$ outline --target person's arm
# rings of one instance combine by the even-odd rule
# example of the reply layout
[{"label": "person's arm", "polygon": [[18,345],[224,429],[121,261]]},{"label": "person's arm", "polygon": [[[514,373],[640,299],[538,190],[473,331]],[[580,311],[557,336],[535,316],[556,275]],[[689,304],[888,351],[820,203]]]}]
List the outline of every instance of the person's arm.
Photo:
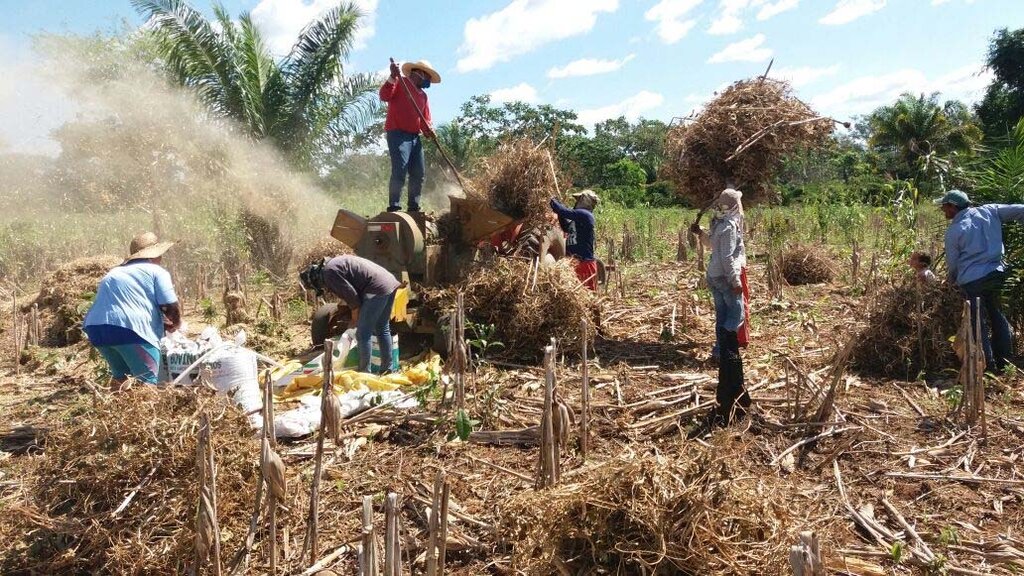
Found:
[{"label": "person's arm", "polygon": [[398,79],[391,77],[382,85],[379,91],[379,97],[382,102],[390,102],[394,97],[398,88],[398,82],[400,78]]},{"label": "person's arm", "polygon": [[163,323],[165,331],[170,332],[175,332],[182,326],[180,306],[178,302],[161,305],[159,307],[164,317]]},{"label": "person's arm", "polygon": [[723,233],[719,235],[718,242],[712,249],[717,251],[722,260],[728,275],[728,280],[735,293],[742,293],[741,268],[741,264],[740,259],[734,256],[739,243],[739,232],[738,227],[730,223],[725,226]]},{"label": "person's arm", "polygon": [[996,204],[990,205],[997,213],[1001,221],[1013,221],[1020,222],[1024,221],[1024,204]]},{"label": "person's arm", "polygon": [[174,290],[169,271],[162,268],[158,267],[154,279],[154,293],[157,305],[164,317],[163,323],[165,331],[169,332],[173,332],[179,329],[181,325],[181,314],[177,296]]},{"label": "person's arm", "polygon": [[957,231],[953,228],[954,224],[947,230],[944,241],[946,257],[947,277],[948,281],[952,284],[956,283],[958,272],[959,249],[958,246],[958,236]]},{"label": "person's arm", "polygon": [[571,218],[574,211],[561,203],[556,198],[552,198],[550,202],[551,209],[555,212],[555,214],[561,218]]}]

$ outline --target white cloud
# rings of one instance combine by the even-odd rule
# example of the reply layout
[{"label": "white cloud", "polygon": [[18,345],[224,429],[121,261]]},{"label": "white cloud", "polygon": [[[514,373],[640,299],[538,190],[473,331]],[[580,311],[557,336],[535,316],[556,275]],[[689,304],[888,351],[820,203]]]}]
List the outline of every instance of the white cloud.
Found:
[{"label": "white cloud", "polygon": [[[272,54],[283,56],[288,54],[296,41],[300,32],[309,24],[328,10],[339,5],[337,0],[261,0],[251,11],[252,18],[264,33]],[[376,13],[379,0],[354,0],[355,5],[363,15],[359,22],[359,27],[354,38],[353,48],[357,50],[365,47],[368,40],[374,36],[375,32]]]},{"label": "white cloud", "polygon": [[750,4],[749,0],[719,0],[720,11],[718,17],[714,19],[708,29],[708,33],[714,35],[721,35],[732,34],[740,31],[743,27],[743,22],[740,17],[742,13]]},{"label": "white cloud", "polygon": [[840,25],[848,23],[883,9],[887,5],[887,0],[838,0],[832,11],[820,19],[819,22],[826,25]]},{"label": "white cloud", "polygon": [[530,52],[547,43],[587,33],[593,28],[599,13],[612,13],[618,9],[619,0],[514,0],[501,10],[476,18],[472,18],[465,23],[463,42],[458,49],[459,58],[457,68],[459,72],[485,70],[500,62],[506,62],[519,55]]},{"label": "white cloud", "polygon": [[619,102],[601,107],[578,111],[578,121],[585,126],[591,126],[606,119],[624,116],[628,119],[634,120],[644,113],[660,106],[665,99],[661,94],[644,90]]},{"label": "white cloud", "polygon": [[615,60],[604,60],[584,58],[573,61],[562,67],[549,69],[546,76],[551,79],[584,76],[598,75],[616,71],[622,68],[626,63],[635,58],[635,54],[630,54],[624,58]]},{"label": "white cloud", "polygon": [[762,34],[758,34],[753,37],[730,44],[719,52],[713,55],[708,59],[708,63],[743,62],[759,62],[767,60],[771,57],[773,53],[772,49],[761,46],[767,38]]},{"label": "white cloud", "polygon": [[764,21],[784,12],[797,8],[799,4],[800,0],[778,0],[775,2],[764,2],[759,11],[756,17],[758,21]]},{"label": "white cloud", "polygon": [[770,77],[788,81],[795,87],[800,87],[808,85],[826,77],[833,76],[838,73],[840,66],[838,65],[823,67],[783,67],[772,70],[769,75]]},{"label": "white cloud", "polygon": [[535,88],[526,83],[521,83],[511,87],[498,89],[491,92],[490,96],[492,103],[501,103],[518,101],[528,103],[535,103],[539,101],[538,93]]},{"label": "white cloud", "polygon": [[958,99],[970,103],[979,100],[993,77],[992,73],[983,69],[983,64],[978,63],[958,68],[934,78],[930,78],[920,70],[907,68],[880,75],[859,77],[812,98],[812,105],[821,112],[847,117],[852,115],[869,113],[879,106],[891,104],[903,93],[908,92],[914,94],[940,92],[943,100]]},{"label": "white cloud", "polygon": [[709,27],[708,33],[714,35],[725,35],[737,33],[744,28],[743,18],[748,11],[757,9],[756,17],[758,21],[764,21],[784,12],[797,8],[801,0],[719,0],[718,14]]},{"label": "white cloud", "polygon": [[[934,6],[950,3],[953,0],[932,0],[931,5]],[[966,4],[972,4],[977,0],[964,0]]]},{"label": "white cloud", "polygon": [[644,16],[646,20],[656,22],[655,31],[665,44],[674,44],[686,36],[696,23],[696,19],[687,19],[686,16],[695,8],[701,4],[703,0],[662,0],[646,11]]}]

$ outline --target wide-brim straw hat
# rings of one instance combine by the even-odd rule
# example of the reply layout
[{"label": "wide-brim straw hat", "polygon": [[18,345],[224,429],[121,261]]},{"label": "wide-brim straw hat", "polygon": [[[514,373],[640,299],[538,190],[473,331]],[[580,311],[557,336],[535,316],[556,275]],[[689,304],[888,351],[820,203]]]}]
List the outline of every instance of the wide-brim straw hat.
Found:
[{"label": "wide-brim straw hat", "polygon": [[145,232],[137,235],[132,239],[129,249],[130,254],[125,260],[125,262],[140,259],[148,259],[157,258],[161,256],[176,243],[172,241],[159,241],[157,235],[151,232]]},{"label": "wide-brim straw hat", "polygon": [[406,62],[402,64],[401,69],[403,76],[410,76],[411,70],[416,69],[421,70],[427,73],[430,79],[431,83],[436,84],[441,82],[441,76],[431,65],[427,60],[420,60],[413,62]]}]

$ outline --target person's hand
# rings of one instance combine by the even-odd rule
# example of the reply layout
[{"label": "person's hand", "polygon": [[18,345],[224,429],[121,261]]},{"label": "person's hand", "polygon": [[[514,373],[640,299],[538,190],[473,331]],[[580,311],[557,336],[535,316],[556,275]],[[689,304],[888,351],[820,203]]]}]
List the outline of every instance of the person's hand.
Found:
[{"label": "person's hand", "polygon": [[393,79],[397,79],[400,75],[400,69],[397,63],[393,60],[391,60],[390,65],[390,77]]}]

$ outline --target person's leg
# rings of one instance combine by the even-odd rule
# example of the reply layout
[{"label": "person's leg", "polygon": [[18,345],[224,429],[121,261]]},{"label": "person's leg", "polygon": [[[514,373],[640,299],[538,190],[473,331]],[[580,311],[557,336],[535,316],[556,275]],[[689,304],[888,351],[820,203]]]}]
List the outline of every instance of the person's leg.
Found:
[{"label": "person's leg", "polygon": [[[993,353],[990,333],[989,308],[986,304],[988,296],[985,279],[963,284],[962,290],[969,303],[971,315],[971,329],[973,334],[975,324],[980,314],[982,347],[984,352],[987,370],[996,370],[996,363]],[[982,309],[978,310],[979,300]]]},{"label": "person's leg", "polygon": [[721,342],[723,338],[726,313],[726,304],[724,296],[719,290],[712,290],[715,312],[715,339],[711,354],[713,359],[720,359],[721,355]]},{"label": "person's leg", "polygon": [[146,383],[156,385],[158,380],[160,353],[158,348],[150,344],[130,344],[115,346],[115,348],[129,368],[131,376]]},{"label": "person's leg", "polygon": [[406,141],[404,132],[397,130],[387,131],[386,138],[391,165],[391,174],[389,184],[389,200],[388,211],[396,211],[401,209],[401,194],[405,181],[408,168],[410,148]]},{"label": "person's leg", "polygon": [[982,305],[986,311],[982,318],[986,320],[991,333],[990,346],[995,370],[1001,373],[1005,368],[1007,362],[1012,354],[1012,339],[1010,326],[1002,311],[1001,292],[1001,281],[985,290],[982,300]]},{"label": "person's leg", "polygon": [[421,137],[417,135],[410,139],[410,150],[408,162],[409,191],[408,208],[409,212],[416,212],[420,211],[420,200],[425,174],[425,160]]},{"label": "person's leg", "polygon": [[130,372],[130,368],[117,350],[115,346],[99,346],[95,348],[107,363],[111,374],[111,379],[113,384],[119,385],[125,381]]},{"label": "person's leg", "polygon": [[741,418],[745,413],[745,408],[750,405],[750,400],[743,387],[743,370],[737,333],[743,322],[743,296],[730,290],[716,290],[717,295],[724,303],[724,314],[722,338],[720,348],[719,382],[716,391],[716,399],[719,405],[717,412],[720,423],[729,423],[735,415]]},{"label": "person's leg", "polygon": [[383,301],[378,317],[375,332],[379,344],[381,359],[381,373],[385,373],[394,369],[393,362],[393,341],[390,329],[390,318],[396,294],[397,293],[393,292],[386,296],[379,296],[373,300],[379,299]]},{"label": "person's leg", "polygon": [[360,372],[369,372],[369,368],[371,361],[371,338],[373,334],[374,322],[375,318],[371,318],[372,309],[368,309],[367,305],[371,303],[371,299],[367,299],[359,311],[359,315],[356,327],[356,343],[358,351],[359,361],[357,369]]}]

